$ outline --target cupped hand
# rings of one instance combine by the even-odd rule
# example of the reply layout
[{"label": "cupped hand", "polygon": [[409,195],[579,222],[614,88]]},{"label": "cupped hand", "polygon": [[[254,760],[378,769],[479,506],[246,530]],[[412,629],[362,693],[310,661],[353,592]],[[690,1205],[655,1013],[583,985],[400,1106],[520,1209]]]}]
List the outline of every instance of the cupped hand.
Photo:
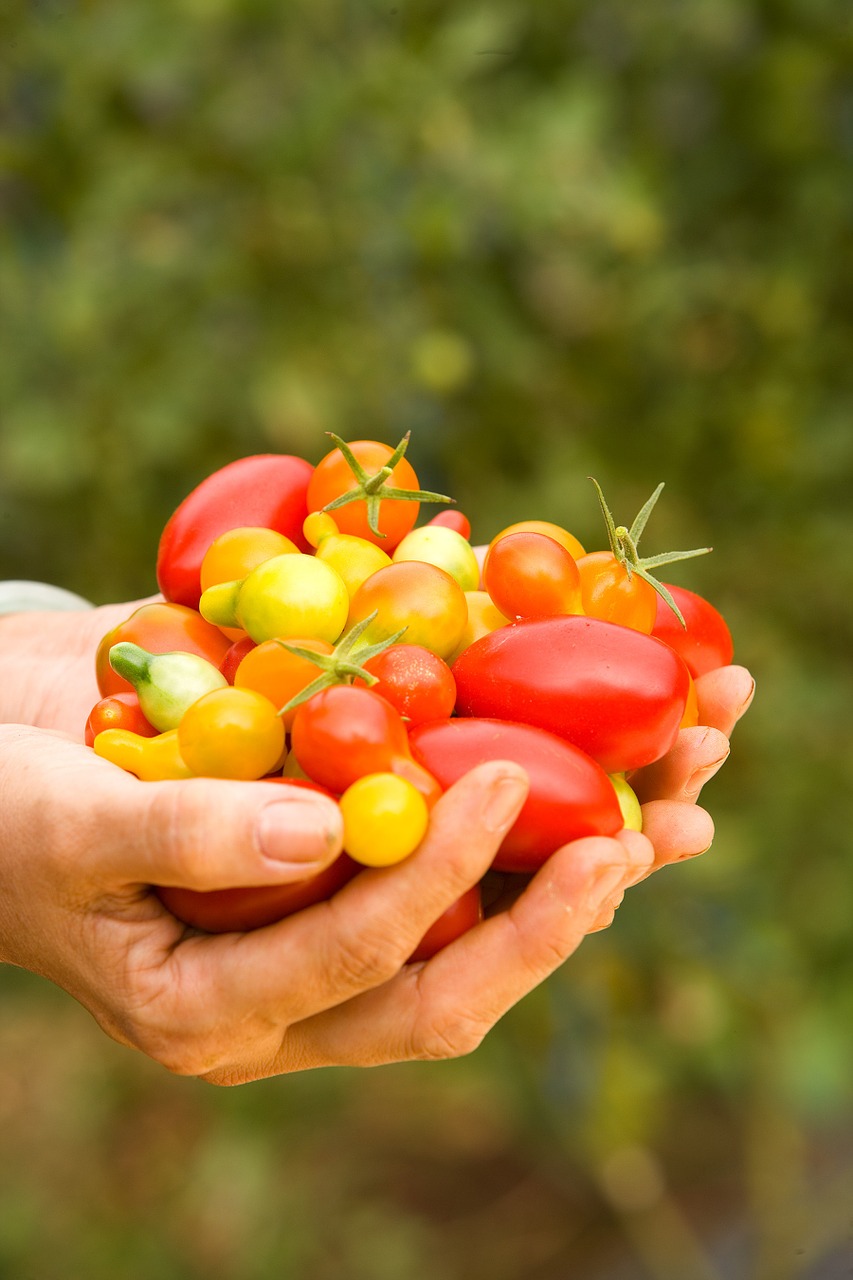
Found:
[{"label": "cupped hand", "polygon": [[144,784],[54,732],[9,725],[0,727],[0,779],[5,829],[0,875],[0,958],[42,974],[72,994],[113,1038],[142,1051],[175,1072],[227,1084],[329,1063],[359,1065],[454,1056],[472,1050],[502,1014],[573,952],[605,905],[646,872],[648,852],[629,841],[585,839],[555,854],[509,911],[484,922],[424,964],[405,963],[429,925],[484,873],[526,796],[526,779],[517,766],[497,762],[481,766],[456,784],[436,805],[428,836],[412,857],[395,867],[364,871],[329,900],[252,933],[206,935],[182,926],[162,905],[151,884],[178,884],[201,890],[251,884],[279,884],[319,871],[342,847],[338,807],[318,793],[300,791],[292,797],[269,785],[200,779]]}]

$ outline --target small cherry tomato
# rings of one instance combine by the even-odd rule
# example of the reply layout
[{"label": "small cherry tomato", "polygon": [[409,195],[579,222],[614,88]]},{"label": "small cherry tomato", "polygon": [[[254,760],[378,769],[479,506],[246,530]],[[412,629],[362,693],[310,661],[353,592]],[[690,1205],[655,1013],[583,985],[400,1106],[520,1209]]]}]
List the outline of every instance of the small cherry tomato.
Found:
[{"label": "small cherry tomato", "polygon": [[[393,645],[364,663],[364,670],[378,678],[378,683],[369,687],[372,691],[381,695],[404,717],[412,724],[449,717],[453,710],[456,694],[455,682],[449,667],[441,658],[423,646],[402,643]],[[357,678],[354,685],[363,687],[365,682]]]},{"label": "small cherry tomato", "polygon": [[[279,711],[320,674],[319,668],[309,661],[290,652],[275,640],[266,640],[247,653],[237,669],[234,679],[234,685],[241,688],[252,689],[268,698]],[[307,650],[326,655],[333,653],[333,647],[326,641],[306,639],[297,639],[292,642]],[[289,731],[292,726],[297,708],[281,716],[285,730]]]},{"label": "small cherry tomato", "polygon": [[183,715],[177,730],[180,753],[189,768],[198,776],[247,780],[261,779],[283,761],[285,742],[284,727],[275,707],[269,700],[253,690],[227,686],[206,694],[193,703]]},{"label": "small cherry tomato", "polygon": [[[412,529],[417,519],[419,504],[417,500],[381,499],[378,511],[378,535],[369,527],[367,503],[363,497],[334,509],[333,516],[341,533],[351,534],[374,543],[390,554],[402,537]],[[327,454],[315,468],[308,485],[307,502],[309,512],[320,511],[343,495],[359,488],[359,481],[340,448],[336,447]],[[348,447],[358,464],[371,476],[377,476],[396,452],[386,444],[370,440],[349,442]],[[388,487],[415,492],[419,489],[418,477],[406,457],[400,457],[387,480]]]},{"label": "small cherry tomato", "polygon": [[277,555],[299,553],[300,549],[293,541],[272,529],[250,526],[228,530],[213,541],[205,554],[201,564],[200,577],[202,592],[209,587],[220,583],[243,579],[257,566]]},{"label": "small cherry tomato", "polygon": [[656,616],[652,634],[665,642],[681,656],[694,678],[733,662],[733,640],[727,624],[717,609],[701,596],[682,587],[665,584],[684,617],[686,628],[681,626],[677,618],[662,599],[658,599]]},{"label": "small cherry tomato", "polygon": [[464,592],[477,590],[480,582],[480,567],[475,553],[469,542],[453,529],[443,526],[427,525],[413,530],[402,539],[393,553],[393,562],[415,561],[433,564],[444,570],[454,578]]},{"label": "small cherry tomato", "polygon": [[421,794],[409,781],[387,772],[366,775],[355,782],[343,793],[339,801],[344,823],[344,847],[351,858],[365,866],[380,867],[393,865],[408,857],[420,844],[428,828],[429,810]]},{"label": "small cherry tomato", "polygon": [[218,668],[229,684],[233,685],[236,672],[243,659],[250,651],[256,647],[256,643],[248,636],[243,634],[241,638],[232,642]]},{"label": "small cherry tomato", "polygon": [[585,554],[585,549],[576,537],[563,527],[548,521],[532,520],[525,520],[510,525],[497,534],[490,543],[490,548],[503,537],[520,532],[530,532],[537,533],[550,537],[562,545],[570,554],[576,560]]},{"label": "small cherry tomato", "polygon": [[406,726],[398,712],[381,696],[369,689],[337,684],[321,691],[297,708],[291,735],[292,754],[308,776],[334,793],[340,794],[361,777],[369,773],[388,772],[395,757],[410,756]]},{"label": "small cherry tomato", "polygon": [[635,629],[646,634],[651,634],[657,612],[658,594],[651,584],[610,552],[598,551],[586,555],[577,561],[581,584],[583,611],[586,615]]},{"label": "small cherry tomato", "polygon": [[340,532],[333,516],[322,512],[315,512],[307,516],[304,527],[304,534],[309,543],[316,548],[315,556],[336,570],[342,579],[351,598],[365,580],[375,572],[391,563],[391,558],[382,548],[360,537]]},{"label": "small cherry tomato", "polygon": [[158,731],[145,717],[139,705],[139,699],[135,691],[113,694],[101,699],[93,708],[85,725],[84,738],[86,745],[93,746],[96,735],[107,729],[118,729],[127,730],[142,737],[154,737]]},{"label": "small cherry tomato", "polygon": [[409,963],[423,962],[431,958],[442,949],[479,923],[483,918],[482,892],[479,885],[474,885],[468,890],[449,908],[435,922],[426,933],[409,959]]},{"label": "small cherry tomato", "polygon": [[445,660],[459,646],[467,621],[467,604],[464,592],[450,575],[436,566],[415,561],[403,561],[379,570],[364,582],[352,599],[348,623],[349,627],[365,619],[375,611],[377,615],[364,633],[364,642],[368,644],[390,638],[402,628],[406,631],[401,638],[405,643],[423,645]]},{"label": "small cherry tomato", "polygon": [[127,619],[108,632],[99,643],[96,656],[96,676],[101,696],[132,691],[132,685],[110,667],[109,654],[112,647],[119,642],[131,642],[152,653],[162,654],[173,652],[191,653],[204,658],[218,667],[223,660],[231,642],[218,627],[206,621],[192,608],[169,602],[153,602],[141,606]]},{"label": "small cherry tomato", "polygon": [[461,512],[454,508],[440,511],[428,521],[428,525],[451,528],[467,540],[470,540],[472,530],[469,519]]},{"label": "small cherry tomato", "polygon": [[504,535],[493,543],[487,553],[483,570],[483,581],[487,592],[499,610],[508,617],[518,618],[582,613],[580,578],[575,560],[565,547],[549,536],[537,532],[521,531]]},{"label": "small cherry tomato", "polygon": [[345,628],[350,601],[345,585],[335,570],[314,556],[298,553],[272,557],[258,566],[241,582],[217,584],[203,593],[200,603],[201,615],[218,626],[239,626],[258,643],[273,638],[309,637],[334,642]]}]

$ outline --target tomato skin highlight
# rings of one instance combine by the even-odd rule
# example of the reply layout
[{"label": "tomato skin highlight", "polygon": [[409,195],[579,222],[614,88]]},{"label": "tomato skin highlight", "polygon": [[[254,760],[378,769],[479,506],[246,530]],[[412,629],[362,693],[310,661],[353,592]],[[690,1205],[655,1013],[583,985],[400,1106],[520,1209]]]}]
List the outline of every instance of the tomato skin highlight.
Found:
[{"label": "tomato skin highlight", "polygon": [[413,757],[433,774],[445,790],[477,764],[493,760],[512,760],[526,770],[531,790],[515,823],[505,837],[491,866],[498,871],[533,872],[558,848],[573,840],[592,835],[614,836],[624,825],[620,806],[612,784],[605,771],[583,751],[546,730],[527,724],[484,718],[455,718],[414,727],[409,736]]},{"label": "tomato skin highlight", "polygon": [[682,627],[677,618],[663,600],[658,599],[656,618],[651,634],[664,641],[682,657],[694,679],[710,671],[730,664],[733,659],[733,640],[727,624],[721,613],[703,597],[685,588],[665,583],[685,619],[686,629]]},{"label": "tomato skin highlight", "polygon": [[678,654],[661,640],[617,624],[586,617],[566,616],[518,621],[480,638],[459,656],[452,668],[457,685],[457,715],[520,721],[548,730],[586,751],[609,774],[640,768],[663,756],[674,744],[685,709],[689,690],[689,672]]},{"label": "tomato skin highlight", "polygon": [[209,475],[183,499],[164,527],[159,543],[156,569],[158,586],[167,600],[197,609],[201,593],[200,571],[204,556],[215,539],[232,528],[258,526],[280,532],[302,551],[309,550],[301,529],[307,514],[306,495],[313,468],[306,460],[291,455],[261,454],[239,458]]}]

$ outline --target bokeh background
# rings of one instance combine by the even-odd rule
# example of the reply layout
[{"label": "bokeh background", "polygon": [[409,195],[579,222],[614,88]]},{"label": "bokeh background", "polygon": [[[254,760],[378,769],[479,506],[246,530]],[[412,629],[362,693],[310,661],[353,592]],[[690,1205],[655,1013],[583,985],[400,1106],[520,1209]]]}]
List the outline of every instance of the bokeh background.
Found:
[{"label": "bokeh background", "polygon": [[714,554],[670,571],[723,609],[760,691],[725,768],[704,794],[718,825],[713,853],[632,890],[615,923],[505,1019],[475,1056],[455,1064],[312,1073],[223,1092],[173,1077],[104,1038],[81,1008],[45,983],[17,972],[0,973],[0,1276],[23,1280],[202,1280],[570,1280],[835,1280],[853,1273],[853,864],[850,851],[853,430],[853,10],[843,0],[114,0],[4,0],[0,19],[0,576],[51,579],[103,603],[151,593],[158,534],[175,504],[212,468],[254,451],[324,455],[327,431],[396,443],[406,429],[422,483],[454,494],[482,541],[516,518],[564,522],[590,547],[604,537],[589,474],[627,523],[660,479],[668,486],[644,538],[646,552],[713,543]]}]

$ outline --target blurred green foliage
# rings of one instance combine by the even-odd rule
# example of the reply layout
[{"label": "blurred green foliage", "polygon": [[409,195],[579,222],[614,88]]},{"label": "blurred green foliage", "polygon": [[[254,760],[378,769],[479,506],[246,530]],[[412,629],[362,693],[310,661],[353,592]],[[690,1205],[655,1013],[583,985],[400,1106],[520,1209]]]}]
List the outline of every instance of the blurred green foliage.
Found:
[{"label": "blurred green foliage", "polygon": [[713,542],[715,554],[672,572],[723,608],[760,693],[707,800],[719,827],[714,854],[634,890],[611,929],[512,1014],[471,1061],[440,1067],[321,1073],[219,1094],[171,1077],[111,1046],[71,1004],[28,977],[3,975],[0,1208],[0,1274],[26,1280],[135,1276],[398,1280],[489,1276],[489,1280],[740,1275],[782,1280],[851,1261],[853,956],[847,811],[853,789],[850,526],[853,491],[853,235],[853,15],[847,0],[454,0],[147,0],[5,0],[0,22],[0,576],[52,579],[102,602],[150,593],[158,534],[177,501],[211,469],[241,454],[272,450],[322,457],[326,431],[396,442],[408,428],[421,481],[454,494],[481,541],[519,517],[559,519],[591,547],[603,538],[590,473],[627,522],[661,478],[668,486],[643,542],[648,552]]}]

